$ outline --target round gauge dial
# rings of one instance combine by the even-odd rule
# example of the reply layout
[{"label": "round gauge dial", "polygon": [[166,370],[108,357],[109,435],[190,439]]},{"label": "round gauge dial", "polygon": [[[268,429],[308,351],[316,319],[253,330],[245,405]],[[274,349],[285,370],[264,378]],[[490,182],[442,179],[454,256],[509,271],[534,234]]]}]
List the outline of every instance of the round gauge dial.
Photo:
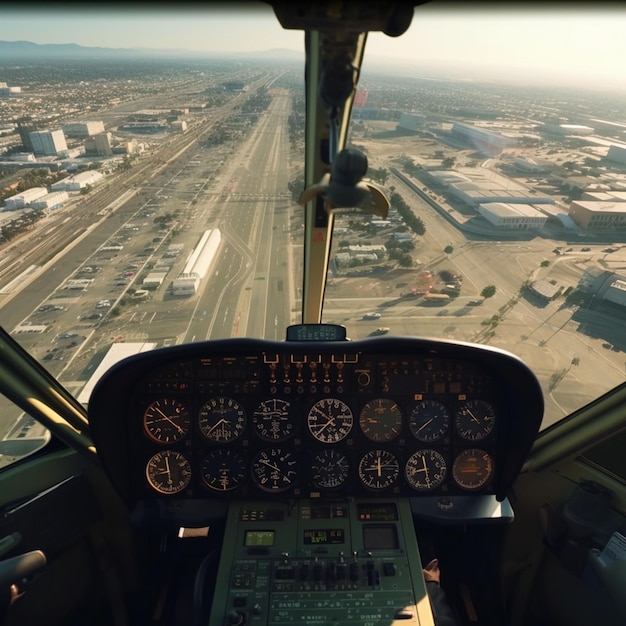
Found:
[{"label": "round gauge dial", "polygon": [[212,441],[223,443],[234,441],[242,434],[246,424],[246,416],[243,407],[235,400],[231,398],[220,396],[211,399],[204,403],[200,409],[199,414],[199,426],[200,430],[205,437]]},{"label": "round gauge dial", "polygon": [[349,461],[345,455],[335,449],[330,448],[323,450],[315,455],[312,461],[311,474],[312,480],[317,487],[329,489],[338,488],[342,486],[349,477],[350,467]]},{"label": "round gauge dial", "polygon": [[310,433],[319,441],[323,443],[336,443],[347,437],[351,430],[353,425],[353,414],[350,408],[341,400],[334,398],[324,398],[315,403],[308,413],[307,422]]},{"label": "round gauge dial", "polygon": [[435,489],[443,483],[447,472],[447,467],[444,457],[437,451],[430,449],[424,449],[416,452],[409,458],[405,466],[405,477],[409,485],[413,488],[419,491],[427,491]]},{"label": "round gauge dial", "polygon": [[291,406],[290,402],[280,399],[270,399],[261,402],[253,414],[253,421],[256,432],[263,439],[270,441],[283,441],[289,438],[293,433],[295,429],[295,421],[291,418],[290,411]]},{"label": "round gauge dial", "polygon": [[378,490],[387,488],[394,484],[398,478],[400,469],[398,459],[391,453],[385,450],[378,449],[369,451],[361,458],[358,469],[358,474],[362,484],[369,488]]},{"label": "round gauge dial", "polygon": [[157,453],[150,458],[146,466],[146,477],[150,486],[160,494],[169,495],[179,493],[187,487],[191,479],[191,465],[185,456],[178,452],[170,450],[165,450]]},{"label": "round gauge dial", "polygon": [[245,462],[239,453],[233,450],[220,448],[212,451],[205,455],[201,463],[201,474],[204,484],[212,490],[220,492],[230,491],[240,486],[246,478],[246,467]]},{"label": "round gauge dial", "polygon": [[169,398],[162,398],[152,402],[146,409],[144,413],[143,420],[144,431],[150,439],[158,443],[166,443],[170,444],[179,441],[189,432],[191,425],[191,416],[186,406],[181,402],[177,400]]},{"label": "round gauge dial", "polygon": [[414,437],[420,441],[427,442],[431,442],[440,439],[448,432],[450,421],[448,410],[441,402],[433,400],[425,400],[420,402],[414,407],[409,416],[409,428]]},{"label": "round gauge dial", "polygon": [[460,453],[456,458],[452,467],[452,475],[457,485],[466,490],[476,490],[486,485],[492,477],[494,471],[494,467],[492,457],[485,451],[478,449],[468,449]]},{"label": "round gauge dial", "polygon": [[462,405],[457,411],[455,417],[455,425],[457,433],[464,439],[471,441],[476,441],[484,439],[493,431],[496,418],[494,409],[489,403],[483,400],[469,400]]},{"label": "round gauge dial", "polygon": [[269,492],[277,493],[286,491],[294,487],[297,483],[299,472],[298,463],[296,457],[291,452],[277,448],[262,450],[254,459],[252,465],[252,476],[257,486],[264,491]]},{"label": "round gauge dial", "polygon": [[401,432],[403,420],[403,415],[401,410],[397,403],[390,399],[381,398],[371,400],[364,405],[360,413],[359,422],[363,434],[370,440],[384,442],[390,441],[397,437]]}]

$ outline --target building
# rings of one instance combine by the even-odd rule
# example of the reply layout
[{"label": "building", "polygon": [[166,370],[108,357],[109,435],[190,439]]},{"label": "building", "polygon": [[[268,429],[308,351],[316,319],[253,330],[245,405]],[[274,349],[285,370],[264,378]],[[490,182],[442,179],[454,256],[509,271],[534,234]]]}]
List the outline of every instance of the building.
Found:
[{"label": "building", "polygon": [[179,120],[172,122],[171,127],[173,132],[179,133],[183,133],[187,132],[188,128],[187,122],[183,120]]},{"label": "building", "polygon": [[69,198],[69,194],[65,191],[59,191],[50,193],[37,200],[33,201],[30,205],[33,209],[42,210],[52,209],[60,207]]},{"label": "building", "polygon": [[32,150],[35,155],[59,156],[66,153],[68,149],[65,137],[61,129],[53,131],[39,131],[31,132],[29,135],[32,146]]},{"label": "building", "polygon": [[495,155],[499,154],[506,148],[515,146],[517,142],[516,139],[504,136],[489,130],[477,127],[472,125],[459,122],[455,122],[452,127],[451,133],[480,152],[487,155]]},{"label": "building", "polygon": [[449,187],[450,193],[469,205],[477,207],[481,204],[492,203],[527,204],[554,204],[554,199],[547,196],[539,196],[525,188],[518,185],[512,184],[506,187],[496,181],[485,181],[483,182],[464,182],[452,184]]},{"label": "building", "polygon": [[167,275],[167,271],[155,271],[150,273],[142,280],[142,286],[146,289],[155,290],[159,288],[163,283]]},{"label": "building", "polygon": [[104,177],[101,173],[94,170],[89,170],[68,177],[51,185],[51,191],[79,191],[100,181]]},{"label": "building", "polygon": [[42,198],[48,194],[48,190],[43,187],[33,187],[8,198],[5,201],[5,210],[10,211],[20,209],[31,205],[31,203]]},{"label": "building", "polygon": [[173,295],[195,295],[202,279],[206,276],[217,254],[221,241],[221,234],[219,229],[206,230],[187,261],[183,270],[173,282],[171,290]]},{"label": "building", "polygon": [[88,137],[85,142],[85,154],[92,154],[101,157],[113,156],[113,152],[111,142],[112,136],[110,132],[108,133],[104,132]]},{"label": "building", "polygon": [[583,136],[592,134],[594,132],[594,128],[585,125],[569,124],[555,124],[547,123],[549,124],[544,124],[542,128],[545,133],[563,136]]},{"label": "building", "polygon": [[66,137],[71,138],[84,138],[97,135],[105,132],[104,122],[100,121],[87,121],[83,122],[79,122],[64,124],[62,125],[62,129]]},{"label": "building", "polygon": [[606,156],[607,160],[626,165],[626,146],[620,145],[611,145]]},{"label": "building", "polygon": [[586,201],[580,200],[571,202],[568,214],[577,225],[584,229],[605,231],[626,228],[626,202]]},{"label": "building", "polygon": [[479,204],[478,210],[481,215],[497,228],[506,229],[525,230],[542,228],[548,219],[548,217],[538,209],[531,204],[496,202]]},{"label": "building", "polygon": [[397,129],[399,130],[418,131],[422,129],[425,121],[425,116],[407,113],[401,113],[400,118],[397,125]]},{"label": "building", "polygon": [[529,288],[534,293],[542,298],[550,301],[554,299],[557,295],[560,289],[560,287],[545,280],[537,280],[532,283]]},{"label": "building", "polygon": [[17,129],[21,139],[25,152],[33,152],[33,145],[30,136],[31,133],[40,130],[40,125],[33,121],[31,117],[23,117],[17,120]]}]

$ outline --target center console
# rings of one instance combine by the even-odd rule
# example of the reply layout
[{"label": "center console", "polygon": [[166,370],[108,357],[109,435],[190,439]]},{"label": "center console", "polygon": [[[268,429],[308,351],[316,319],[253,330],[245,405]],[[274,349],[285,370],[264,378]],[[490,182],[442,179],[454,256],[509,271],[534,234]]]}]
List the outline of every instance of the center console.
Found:
[{"label": "center console", "polygon": [[335,502],[314,500],[262,502],[233,502],[229,508],[210,621],[211,626],[304,624],[318,626],[358,624],[362,626],[389,626],[397,624],[432,626],[434,622],[426,590],[408,499],[392,498],[385,501],[345,500]]}]

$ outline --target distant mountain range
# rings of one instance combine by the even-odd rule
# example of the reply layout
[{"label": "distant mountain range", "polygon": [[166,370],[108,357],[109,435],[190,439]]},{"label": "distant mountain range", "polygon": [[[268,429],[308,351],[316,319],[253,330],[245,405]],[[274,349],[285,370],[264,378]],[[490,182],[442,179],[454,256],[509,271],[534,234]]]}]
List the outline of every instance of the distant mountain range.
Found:
[{"label": "distant mountain range", "polygon": [[122,59],[156,57],[183,58],[232,57],[247,57],[285,60],[291,58],[299,60],[304,58],[304,52],[290,49],[275,49],[262,51],[221,53],[206,51],[199,51],[176,49],[112,48],[82,46],[74,43],[62,44],[38,44],[27,41],[8,41],[0,40],[0,63],[8,61],[21,60],[78,59]]}]

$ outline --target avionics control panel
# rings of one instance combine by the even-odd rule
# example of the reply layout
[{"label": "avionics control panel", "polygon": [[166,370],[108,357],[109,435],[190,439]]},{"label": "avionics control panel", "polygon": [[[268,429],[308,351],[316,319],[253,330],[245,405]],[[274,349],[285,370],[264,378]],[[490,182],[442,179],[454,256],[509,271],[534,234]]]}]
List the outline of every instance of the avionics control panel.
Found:
[{"label": "avionics control panel", "polygon": [[319,501],[315,500],[255,502],[232,502],[229,510],[210,619],[210,625],[248,625],[279,626],[289,624],[306,624],[310,626],[347,625],[378,626],[398,624],[432,626],[433,618],[426,590],[408,499],[399,498],[378,501],[358,500]]}]

